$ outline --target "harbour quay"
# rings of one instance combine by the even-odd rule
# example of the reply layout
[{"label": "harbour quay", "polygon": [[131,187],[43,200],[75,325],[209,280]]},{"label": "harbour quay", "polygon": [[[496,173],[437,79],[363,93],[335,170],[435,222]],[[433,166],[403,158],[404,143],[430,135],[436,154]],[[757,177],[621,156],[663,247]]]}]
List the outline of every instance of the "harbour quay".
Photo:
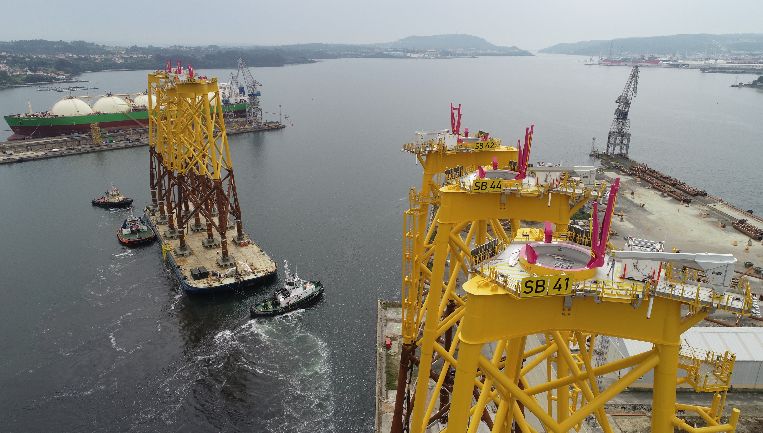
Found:
[{"label": "harbour quay", "polygon": [[[0,143],[0,164],[6,164],[83,154],[146,146],[148,145],[148,132],[146,128],[131,128],[127,129],[104,132],[100,140],[95,140],[91,134],[75,134],[34,139],[16,140],[5,141]],[[226,134],[231,135],[277,130],[285,128],[283,123],[276,121],[268,121],[257,125],[249,125],[242,122],[231,122],[226,128]]]}]

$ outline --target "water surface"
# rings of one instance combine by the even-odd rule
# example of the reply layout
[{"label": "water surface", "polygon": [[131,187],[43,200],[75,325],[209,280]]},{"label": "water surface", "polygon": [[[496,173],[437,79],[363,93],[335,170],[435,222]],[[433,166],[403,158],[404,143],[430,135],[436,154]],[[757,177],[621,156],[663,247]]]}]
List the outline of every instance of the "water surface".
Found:
[{"label": "water surface", "polygon": [[[401,213],[407,205],[407,189],[419,181],[420,167],[399,148],[417,129],[446,129],[450,101],[464,103],[464,127],[487,130],[509,142],[522,136],[525,125],[537,124],[533,159],[587,165],[592,136],[604,141],[619,94],[629,73],[627,68],[587,67],[576,57],[542,56],[535,57],[438,60],[348,59],[253,71],[261,83],[266,118],[277,118],[280,104],[289,127],[281,131],[230,137],[245,228],[275,260],[289,259],[303,276],[324,281],[326,298],[315,307],[273,319],[248,319],[248,306],[268,293],[269,288],[209,298],[190,298],[177,291],[162,263],[158,245],[129,251],[117,244],[115,232],[126,213],[92,208],[88,202],[114,182],[141,206],[148,201],[146,147],[0,166],[0,287],[4,295],[0,308],[0,415],[4,431],[263,431],[267,432],[370,431],[373,425],[375,300],[399,297]],[[682,70],[642,69],[638,96],[632,106],[632,156],[749,209],[763,212],[760,138],[763,134],[763,94],[751,89],[729,89],[736,77]],[[35,110],[50,106],[61,94],[25,88],[0,91],[0,114],[24,111],[28,99]],[[145,71],[84,74],[90,85],[118,93],[145,89]],[[226,78],[230,71],[203,71]]]}]

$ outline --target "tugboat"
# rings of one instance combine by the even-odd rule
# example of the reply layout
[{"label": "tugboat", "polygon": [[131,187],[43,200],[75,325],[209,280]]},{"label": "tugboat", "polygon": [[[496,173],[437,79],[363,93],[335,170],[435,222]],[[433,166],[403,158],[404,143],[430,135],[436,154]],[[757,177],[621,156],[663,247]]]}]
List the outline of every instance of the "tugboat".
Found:
[{"label": "tugboat", "polygon": [[104,208],[124,208],[132,206],[133,199],[126,197],[112,184],[111,188],[104,193],[104,195],[91,201],[92,205]]},{"label": "tugboat", "polygon": [[252,317],[273,316],[285,313],[310,304],[319,299],[323,293],[324,288],[320,281],[308,281],[301,279],[296,273],[291,273],[288,264],[288,262],[284,261],[284,268],[286,276],[283,287],[275,292],[271,297],[251,307],[250,312]]},{"label": "tugboat", "polygon": [[117,238],[121,244],[130,247],[142,245],[150,243],[155,240],[156,236],[153,230],[146,224],[144,220],[131,214],[123,223],[119,230],[117,232]]}]

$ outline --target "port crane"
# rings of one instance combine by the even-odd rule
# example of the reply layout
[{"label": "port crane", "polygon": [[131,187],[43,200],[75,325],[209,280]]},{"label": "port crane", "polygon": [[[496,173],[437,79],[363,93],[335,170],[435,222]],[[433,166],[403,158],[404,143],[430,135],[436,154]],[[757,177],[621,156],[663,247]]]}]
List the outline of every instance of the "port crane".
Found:
[{"label": "port crane", "polygon": [[[613,432],[605,404],[644,374],[654,371],[651,432],[672,433],[675,427],[690,432],[735,432],[740,412],[733,408],[727,422],[721,419],[734,361],[734,354],[701,353],[681,344],[681,334],[716,309],[744,316],[760,313],[747,283],[731,283],[728,278],[735,259],[727,255],[612,252],[608,240],[619,182],[609,185],[590,176],[587,167],[528,166],[534,127],[526,128],[524,141],[508,147],[482,131],[475,136],[460,132],[461,109],[452,109],[450,133],[424,136],[402,147],[420,162],[423,170],[421,190],[409,190],[410,209],[403,214],[400,360],[391,433],[470,432],[514,433],[583,431],[583,425],[595,425],[606,433]],[[588,201],[603,201],[609,189],[602,223],[594,206],[589,239],[574,240],[569,228],[570,217]],[[653,342],[652,350],[615,360],[601,355],[611,337]],[[676,385],[689,384],[695,391],[714,393],[708,406],[682,404],[676,401]],[[680,417],[681,411],[697,414],[705,423],[705,427],[692,427]],[[687,269],[686,264],[697,266],[702,272]]]},{"label": "port crane", "polygon": [[608,136],[606,148],[606,154],[610,156],[621,156],[628,157],[631,136],[630,129],[629,111],[632,100],[637,94],[639,72],[639,68],[636,64],[632,69],[625,86],[620,96],[616,100],[617,106],[615,110],[614,117]]},{"label": "port crane", "polygon": [[236,100],[230,102],[246,101],[248,104],[246,114],[246,120],[248,125],[260,125],[262,122],[262,111],[259,100],[261,93],[259,89],[261,83],[255,80],[243,58],[239,58],[237,64],[237,69],[235,73],[231,73],[230,90],[230,98]]}]

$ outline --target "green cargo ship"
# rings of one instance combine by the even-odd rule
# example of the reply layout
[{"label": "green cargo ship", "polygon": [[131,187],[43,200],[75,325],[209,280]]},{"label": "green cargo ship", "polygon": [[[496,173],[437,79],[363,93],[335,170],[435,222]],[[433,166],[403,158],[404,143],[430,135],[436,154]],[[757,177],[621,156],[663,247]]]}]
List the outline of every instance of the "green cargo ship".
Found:
[{"label": "green cargo ship", "polygon": [[[148,126],[147,95],[140,95],[133,100],[126,100],[116,96],[108,95],[98,100],[92,108],[85,102],[77,98],[66,98],[57,102],[49,112],[9,115],[4,117],[6,122],[14,133],[8,140],[45,137],[79,133],[90,133],[91,125],[97,123],[101,129],[109,130],[135,128],[144,128]],[[223,104],[223,111],[232,117],[245,117],[248,106],[247,102]]]}]

